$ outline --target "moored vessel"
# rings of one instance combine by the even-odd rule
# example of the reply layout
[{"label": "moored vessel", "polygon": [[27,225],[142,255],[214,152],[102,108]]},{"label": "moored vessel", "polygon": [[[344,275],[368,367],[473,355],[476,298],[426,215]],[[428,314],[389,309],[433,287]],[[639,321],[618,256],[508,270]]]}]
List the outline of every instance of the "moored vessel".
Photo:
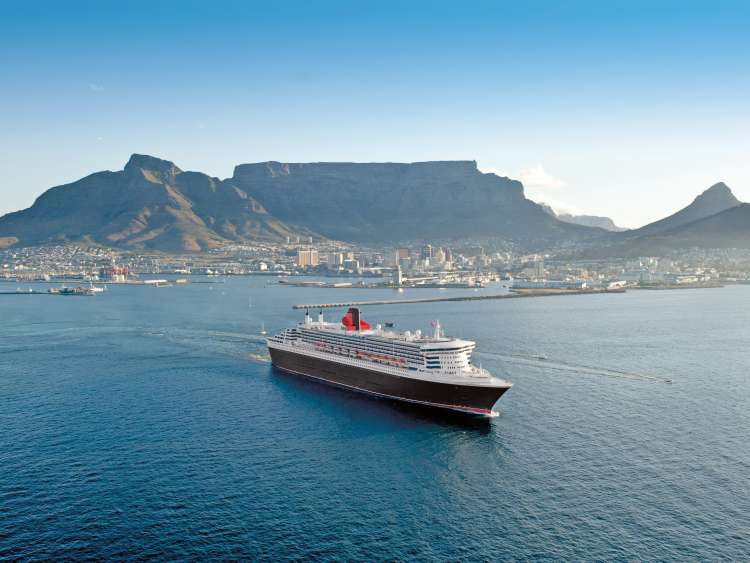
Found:
[{"label": "moored vessel", "polygon": [[513,385],[509,382],[493,376],[486,370],[471,364],[471,354],[475,346],[474,342],[445,336],[438,321],[434,323],[432,334],[424,335],[420,330],[399,332],[377,325],[373,327],[361,318],[359,308],[350,308],[340,322],[326,322],[321,311],[316,321],[306,312],[303,322],[268,339],[267,343],[274,367],[286,371],[356,391],[387,398],[479,415],[494,416],[493,407],[500,397]]},{"label": "moored vessel", "polygon": [[60,288],[49,288],[48,293],[52,294],[67,295],[90,296],[95,295],[95,291],[90,288],[84,287],[80,287],[70,288],[64,286]]}]

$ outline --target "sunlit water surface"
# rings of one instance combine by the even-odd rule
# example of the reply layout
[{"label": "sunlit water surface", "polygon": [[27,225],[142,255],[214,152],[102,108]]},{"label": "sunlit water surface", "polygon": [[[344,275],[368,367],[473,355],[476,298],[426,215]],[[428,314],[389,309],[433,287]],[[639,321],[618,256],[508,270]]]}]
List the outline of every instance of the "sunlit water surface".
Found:
[{"label": "sunlit water surface", "polygon": [[152,557],[175,559],[499,560],[504,559],[748,559],[750,551],[750,287],[416,305],[371,307],[363,313],[372,321],[394,321],[401,329],[427,328],[438,317],[449,333],[477,341],[475,362],[516,384],[498,403],[499,417],[489,420],[466,420],[339,390],[272,372],[259,328],[277,331],[300,319],[291,303],[460,294],[460,290],[412,290],[397,295],[386,290],[333,290],[272,286],[270,278],[246,278],[165,288],[115,286],[97,297],[0,296],[0,558],[62,559]]}]

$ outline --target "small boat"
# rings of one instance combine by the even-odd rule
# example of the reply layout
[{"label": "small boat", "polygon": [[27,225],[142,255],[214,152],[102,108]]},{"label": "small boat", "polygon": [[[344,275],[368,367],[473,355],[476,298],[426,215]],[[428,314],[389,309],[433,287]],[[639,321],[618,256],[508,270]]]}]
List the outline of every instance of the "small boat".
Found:
[{"label": "small boat", "polygon": [[93,296],[96,293],[89,288],[78,286],[80,287],[73,288],[63,287],[58,290],[58,294],[63,295]]},{"label": "small boat", "polygon": [[267,333],[266,329],[265,331],[264,323],[262,323],[260,334],[262,335],[266,335]]}]

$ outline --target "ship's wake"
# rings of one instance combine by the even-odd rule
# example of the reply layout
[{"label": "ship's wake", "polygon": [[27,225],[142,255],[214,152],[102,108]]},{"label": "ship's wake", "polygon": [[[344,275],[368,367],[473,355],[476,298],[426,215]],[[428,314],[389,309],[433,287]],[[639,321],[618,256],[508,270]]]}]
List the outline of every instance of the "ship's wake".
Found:
[{"label": "ship's wake", "polygon": [[163,338],[169,342],[195,350],[226,355],[236,358],[247,359],[258,362],[269,363],[270,359],[266,346],[266,339],[261,335],[246,334],[222,331],[182,329],[171,327],[165,328],[144,330],[143,334],[150,337]]}]

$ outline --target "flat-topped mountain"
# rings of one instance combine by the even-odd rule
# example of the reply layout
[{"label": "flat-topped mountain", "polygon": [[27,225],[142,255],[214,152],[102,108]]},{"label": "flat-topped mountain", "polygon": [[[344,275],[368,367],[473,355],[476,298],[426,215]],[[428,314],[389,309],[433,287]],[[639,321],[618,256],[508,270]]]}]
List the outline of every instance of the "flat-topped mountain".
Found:
[{"label": "flat-topped mountain", "polygon": [[174,163],[149,156],[134,154],[121,172],[97,172],[73,183],[49,189],[37,199],[31,208],[0,217],[0,237],[12,237],[20,246],[71,241],[88,241],[110,246],[153,249],[174,252],[206,250],[229,241],[265,240],[276,241],[300,234],[268,214],[260,203],[241,189],[231,184],[198,172],[183,172]]},{"label": "flat-topped mountain", "polygon": [[70,184],[52,188],[40,196],[31,208],[0,217],[0,243],[26,245],[74,241],[88,241],[130,248],[148,248],[173,252],[206,250],[231,241],[277,241],[311,235],[356,242],[391,242],[416,239],[494,237],[515,241],[528,247],[600,236],[602,231],[561,222],[524,196],[521,182],[478,171],[475,161],[451,161],[411,163],[318,163],[300,164],[269,162],[236,166],[233,177],[223,181],[199,172],[184,172],[172,162],[145,155],[134,154],[121,172],[98,172]]},{"label": "flat-topped mountain", "polygon": [[269,162],[238,165],[229,181],[251,194],[273,215],[288,224],[311,229],[335,239],[369,242],[446,238],[499,237],[530,245],[598,236],[598,230],[568,224],[548,215],[539,205],[525,198],[521,182],[479,171],[475,161],[441,161],[410,163],[291,163]]},{"label": "flat-topped mountain", "polygon": [[588,243],[588,256],[609,256],[658,253],[663,250],[692,247],[750,247],[748,206],[740,203],[725,184],[719,182],[698,196],[691,204],[671,216],[630,232],[607,232],[617,227],[606,218],[557,216],[549,207],[526,199],[521,182],[478,170],[475,161],[448,161],[408,163],[282,163],[274,161],[236,166],[233,177],[223,180],[198,172],[181,171],[174,163],[147,155],[133,154],[122,171],[100,171],[75,182],[46,190],[30,208],[0,217],[0,246],[42,244],[80,241],[118,247],[179,252],[203,251],[231,242],[277,242],[309,236],[367,243],[384,243],[410,240],[492,238],[513,241],[526,248],[548,248],[560,243]]}]

